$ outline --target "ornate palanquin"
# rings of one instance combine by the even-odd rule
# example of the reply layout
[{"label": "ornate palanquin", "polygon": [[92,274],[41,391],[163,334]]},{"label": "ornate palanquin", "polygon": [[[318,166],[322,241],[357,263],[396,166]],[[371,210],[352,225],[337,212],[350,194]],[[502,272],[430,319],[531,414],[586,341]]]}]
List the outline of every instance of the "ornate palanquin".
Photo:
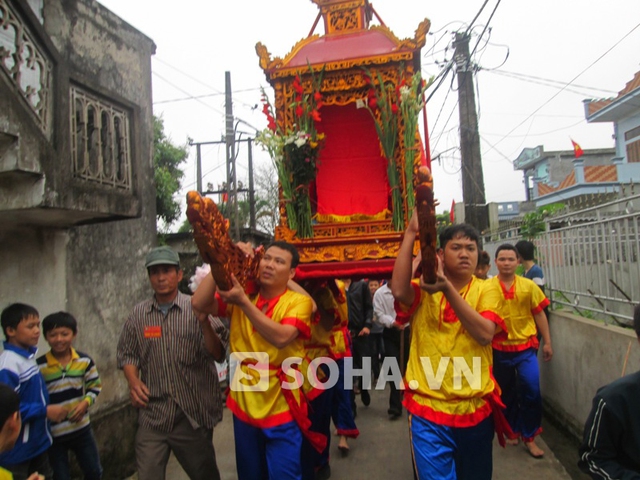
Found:
[{"label": "ornate palanquin", "polygon": [[[398,87],[402,78],[406,80],[420,70],[420,52],[431,23],[426,19],[419,24],[413,39],[399,39],[380,21],[381,25],[369,26],[372,16],[377,15],[367,0],[312,0],[320,8],[312,33],[321,17],[324,21],[325,35],[311,35],[297,43],[284,58],[272,58],[266,47],[259,42],[256,46],[260,65],[275,93],[276,122],[284,130],[292,128],[295,121],[292,106],[295,97],[294,80],[298,75],[306,93],[312,90],[315,79],[321,78],[320,89],[322,96],[321,121],[317,123],[317,129],[325,134],[325,144],[320,152],[316,179],[311,189],[312,205],[314,217],[313,237],[301,239],[288,227],[287,216],[281,196],[280,213],[281,221],[275,232],[276,239],[290,241],[299,249],[301,261],[297,277],[366,276],[389,276],[400,245],[402,233],[393,227],[391,192],[387,176],[387,161],[381,150],[374,121],[369,111],[364,107],[370,87],[365,78],[365,71],[375,78],[380,75],[385,83]],[[399,118],[395,159],[400,175],[399,188],[404,199],[404,224],[408,221],[405,188],[408,180],[404,173],[404,149],[402,141],[404,126]],[[420,148],[422,154],[416,156],[415,169],[427,160],[418,135],[415,148]]]}]

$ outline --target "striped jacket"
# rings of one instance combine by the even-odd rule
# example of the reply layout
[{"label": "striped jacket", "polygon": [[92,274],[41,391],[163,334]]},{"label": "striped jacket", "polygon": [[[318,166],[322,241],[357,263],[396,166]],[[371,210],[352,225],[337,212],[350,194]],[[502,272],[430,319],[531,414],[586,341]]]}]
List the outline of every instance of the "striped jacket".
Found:
[{"label": "striped jacket", "polygon": [[[71,360],[66,366],[62,366],[56,358],[52,355],[51,351],[36,360],[46,384],[50,399],[50,404],[64,405],[70,413],[81,401],[86,400],[89,406],[93,405],[102,388],[100,378],[95,363],[88,355],[76,351],[72,346],[71,351]],[[58,438],[79,432],[89,427],[90,421],[88,412],[79,422],[72,423],[67,420],[59,423],[51,424],[51,431],[54,438]]]}]

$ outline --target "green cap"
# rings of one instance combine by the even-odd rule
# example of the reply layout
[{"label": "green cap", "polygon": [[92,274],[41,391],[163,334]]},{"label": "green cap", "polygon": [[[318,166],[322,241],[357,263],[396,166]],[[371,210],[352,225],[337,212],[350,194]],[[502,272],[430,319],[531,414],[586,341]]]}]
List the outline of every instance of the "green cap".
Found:
[{"label": "green cap", "polygon": [[157,265],[171,265],[180,266],[180,261],[178,253],[174,251],[171,247],[166,246],[162,246],[153,249],[147,254],[145,264],[146,268]]}]

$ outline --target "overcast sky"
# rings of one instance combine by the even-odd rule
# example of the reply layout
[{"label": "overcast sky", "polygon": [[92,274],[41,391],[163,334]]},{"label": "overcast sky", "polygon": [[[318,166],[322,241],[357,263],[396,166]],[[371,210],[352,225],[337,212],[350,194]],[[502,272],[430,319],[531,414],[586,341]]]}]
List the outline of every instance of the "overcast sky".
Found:
[{"label": "overcast sky", "polygon": [[[488,1],[472,29],[471,50],[477,44],[474,59],[481,69],[475,78],[485,184],[487,200],[498,202],[525,199],[522,173],[514,170],[511,162],[526,148],[543,145],[546,150],[571,150],[571,137],[585,149],[613,147],[613,124],[587,124],[584,117],[583,99],[615,96],[640,68],[640,2],[636,0],[593,1],[589,0]],[[175,143],[185,144],[188,136],[196,141],[219,140],[224,132],[224,71],[230,71],[234,93],[234,115],[261,129],[267,125],[259,109],[251,109],[260,102],[259,86],[268,86],[255,52],[255,43],[262,42],[273,56],[284,57],[298,40],[307,37],[319,10],[311,0],[184,0],[180,2],[164,0],[99,0],[102,4],[151,38],[158,47],[153,60],[154,114],[163,116],[167,133]],[[453,32],[465,30],[481,8],[485,0],[451,0],[436,2],[409,0],[373,0],[372,5],[384,22],[399,38],[412,38],[421,19],[430,18],[432,28],[422,52],[422,67],[424,76],[438,75],[442,64],[451,59]],[[456,82],[450,74],[427,105],[432,157],[440,156],[434,167],[436,197],[442,202],[439,211],[449,209],[452,200],[462,202]],[[203,146],[205,181],[216,186],[225,180],[224,147]],[[195,187],[195,146],[185,169],[184,194]],[[246,153],[239,152],[238,179],[246,180]],[[258,163],[269,163],[268,156],[256,153]],[[324,33],[321,21],[315,33]]]}]

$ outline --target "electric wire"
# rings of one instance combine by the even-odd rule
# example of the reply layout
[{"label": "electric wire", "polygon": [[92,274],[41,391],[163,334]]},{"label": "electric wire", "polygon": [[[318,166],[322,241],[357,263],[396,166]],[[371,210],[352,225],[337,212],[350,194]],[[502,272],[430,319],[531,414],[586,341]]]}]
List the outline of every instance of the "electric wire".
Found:
[{"label": "electric wire", "polygon": [[[493,10],[478,39],[471,53],[469,58],[473,57],[480,42],[489,25],[501,2],[501,0],[497,0],[497,2]],[[483,7],[484,9],[484,4]]]},{"label": "electric wire", "polygon": [[564,89],[570,85],[578,78],[597,63],[609,53],[640,26],[640,23],[638,23],[612,46],[608,49],[568,82],[565,88],[560,89],[557,93],[552,96],[507,133],[494,145],[497,145],[507,138],[517,129],[521,126],[529,119],[559,95]]},{"label": "electric wire", "polygon": [[[540,85],[552,88],[562,89],[563,88],[562,84],[557,85],[553,83],[561,83],[562,82],[551,81],[552,83],[545,81],[539,81],[535,79],[530,79],[525,76],[518,75],[514,75],[497,70],[487,69],[482,70],[493,74],[498,75],[528,83]],[[568,92],[583,96],[589,96],[589,93],[582,92],[577,90],[573,88],[569,88],[565,86],[564,90]],[[595,88],[578,86],[576,85],[575,87],[598,91],[602,92],[615,93],[608,90],[600,90]]]}]

